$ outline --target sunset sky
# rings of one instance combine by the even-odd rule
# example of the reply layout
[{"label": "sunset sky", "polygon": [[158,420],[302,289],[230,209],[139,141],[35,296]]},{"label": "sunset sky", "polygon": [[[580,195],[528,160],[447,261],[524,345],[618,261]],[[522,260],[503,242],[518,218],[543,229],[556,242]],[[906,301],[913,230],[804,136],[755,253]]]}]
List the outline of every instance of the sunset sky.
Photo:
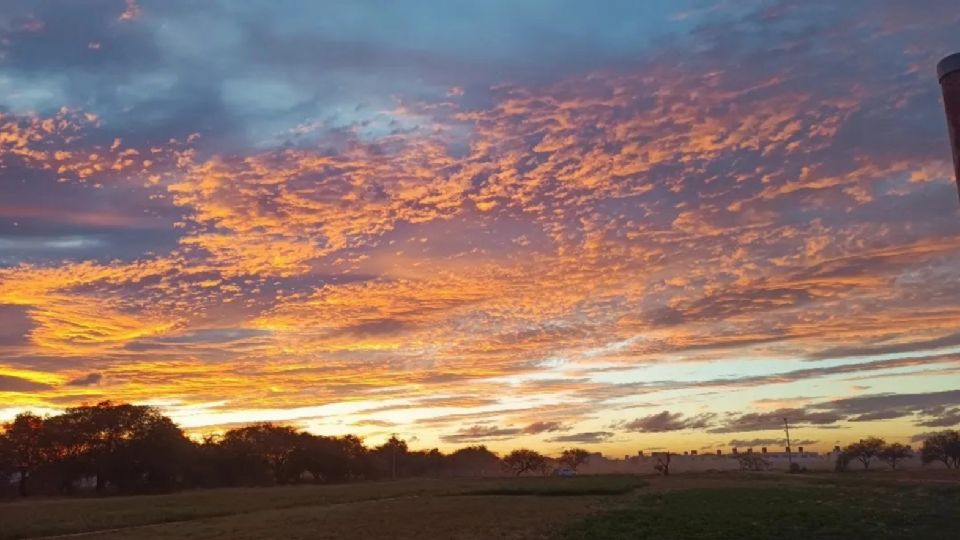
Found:
[{"label": "sunset sky", "polygon": [[356,433],[375,445],[394,432],[416,447],[531,447],[552,453],[577,444],[618,456],[642,449],[704,450],[782,444],[781,417],[789,417],[798,444],[822,450],[871,434],[897,441],[960,424],[960,213],[935,62],[960,48],[956,0],[643,0],[360,1],[4,0],[0,16],[0,422],[26,409],[44,413],[105,399],[157,405],[194,434],[254,421],[278,421],[328,435]]}]

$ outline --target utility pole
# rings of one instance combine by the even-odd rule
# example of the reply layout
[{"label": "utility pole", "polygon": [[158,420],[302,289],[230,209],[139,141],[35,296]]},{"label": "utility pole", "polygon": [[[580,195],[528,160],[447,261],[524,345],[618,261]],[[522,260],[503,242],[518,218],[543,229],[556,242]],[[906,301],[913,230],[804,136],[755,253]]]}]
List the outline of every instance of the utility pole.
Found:
[{"label": "utility pole", "polygon": [[783,418],[785,429],[787,446],[788,462],[790,465],[791,470],[792,468],[792,454],[790,437],[788,421],[786,417]]}]

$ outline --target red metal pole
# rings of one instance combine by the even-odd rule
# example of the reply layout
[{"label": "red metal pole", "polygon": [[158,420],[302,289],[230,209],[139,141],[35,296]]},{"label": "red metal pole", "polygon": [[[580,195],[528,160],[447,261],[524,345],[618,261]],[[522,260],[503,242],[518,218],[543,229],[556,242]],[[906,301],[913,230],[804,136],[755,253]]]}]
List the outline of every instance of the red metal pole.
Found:
[{"label": "red metal pole", "polygon": [[955,177],[960,190],[960,52],[947,57],[940,61],[937,67],[938,76],[942,89],[953,157]]}]

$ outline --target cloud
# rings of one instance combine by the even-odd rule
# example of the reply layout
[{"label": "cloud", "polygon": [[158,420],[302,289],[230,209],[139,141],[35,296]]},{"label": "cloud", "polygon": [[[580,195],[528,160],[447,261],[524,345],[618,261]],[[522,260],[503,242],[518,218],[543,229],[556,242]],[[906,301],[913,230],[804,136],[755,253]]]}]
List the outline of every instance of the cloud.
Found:
[{"label": "cloud", "polygon": [[921,443],[927,439],[931,436],[936,434],[939,432],[925,432],[923,433],[918,433],[910,437],[910,442],[915,444],[916,443]]},{"label": "cloud", "polygon": [[465,443],[478,442],[511,438],[521,434],[523,430],[512,428],[500,428],[490,425],[474,425],[469,427],[459,429],[454,433],[441,436],[441,440],[448,443],[460,444]]},{"label": "cloud", "polygon": [[65,383],[68,386],[91,386],[99,384],[103,378],[102,374],[94,372],[74,379],[72,379]]},{"label": "cloud", "polygon": [[941,407],[930,410],[925,410],[920,414],[929,417],[916,423],[917,426],[930,427],[950,427],[960,425],[960,407],[951,408]]},{"label": "cloud", "polygon": [[0,392],[31,392],[48,390],[53,387],[45,383],[35,381],[14,376],[4,375],[0,375]]},{"label": "cloud", "polygon": [[547,432],[565,431],[570,429],[570,428],[557,421],[537,421],[523,428],[523,433],[530,434],[537,434]]},{"label": "cloud", "polygon": [[937,349],[956,346],[960,345],[960,331],[932,339],[916,341],[899,342],[887,344],[856,347],[841,347],[828,349],[814,353],[808,357],[813,360],[821,360],[826,359],[904,353]]},{"label": "cloud", "polygon": [[810,411],[802,409],[779,409],[771,412],[738,414],[730,414],[717,426],[706,430],[711,433],[737,433],[754,431],[777,430],[782,430],[784,426],[784,418],[788,419],[792,425],[806,425],[825,426],[835,424],[841,421],[845,417],[834,411]]},{"label": "cloud", "polygon": [[845,421],[852,422],[884,420],[907,417],[916,414],[941,415],[925,422],[939,423],[954,420],[953,414],[942,407],[960,404],[960,391],[951,390],[939,392],[904,394],[875,394],[818,402],[802,408],[783,408],[771,412],[728,413],[717,426],[707,430],[712,433],[732,433],[783,429],[784,419],[788,420],[791,426],[803,425],[823,427],[838,424]]},{"label": "cloud", "polygon": [[558,443],[570,443],[593,444],[601,443],[606,441],[614,435],[614,432],[602,431],[597,432],[584,432],[558,436],[546,439],[547,442]]},{"label": "cloud", "polygon": [[671,413],[665,410],[659,413],[653,414],[615,425],[618,429],[622,429],[626,431],[646,433],[655,433],[695,429],[702,429],[709,426],[716,414],[712,413],[704,413],[689,417],[685,417],[683,413]]}]

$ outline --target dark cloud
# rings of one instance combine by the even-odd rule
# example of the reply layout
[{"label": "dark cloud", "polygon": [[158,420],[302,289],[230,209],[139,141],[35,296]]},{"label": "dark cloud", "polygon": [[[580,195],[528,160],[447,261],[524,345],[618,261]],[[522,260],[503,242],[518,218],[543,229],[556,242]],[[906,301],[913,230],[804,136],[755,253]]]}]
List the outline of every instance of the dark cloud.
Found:
[{"label": "dark cloud", "polygon": [[502,428],[492,425],[474,425],[469,427],[459,429],[454,433],[441,436],[440,439],[444,442],[457,444],[507,439],[522,434],[522,430],[514,428]]},{"label": "dark cloud", "polygon": [[[521,428],[507,428],[484,424],[478,424],[459,429],[455,433],[442,436],[441,441],[452,443],[463,443],[479,441],[499,440],[511,438],[516,436],[566,431],[570,428],[558,421],[538,421]],[[461,415],[468,418],[474,415]]]},{"label": "dark cloud", "polygon": [[909,394],[877,394],[820,402],[801,408],[786,408],[760,413],[755,412],[740,414],[728,413],[719,425],[707,430],[713,433],[732,433],[783,429],[785,417],[791,425],[810,425],[824,427],[846,421],[854,422],[863,421],[886,420],[911,416],[919,414],[933,417],[918,425],[942,426],[956,420],[955,409],[949,410],[945,407],[960,405],[960,390],[938,392]]},{"label": "dark cloud", "polygon": [[880,360],[869,362],[840,365],[820,368],[807,368],[777,374],[750,376],[724,379],[715,379],[697,382],[694,386],[755,386],[764,384],[787,383],[808,379],[834,375],[876,371],[933,364],[960,362],[960,355],[949,354],[945,355]]},{"label": "dark cloud", "polygon": [[772,430],[783,430],[785,417],[793,425],[811,425],[824,426],[840,422],[844,416],[831,411],[812,411],[796,408],[786,408],[768,412],[760,413],[728,414],[718,426],[708,429],[709,433],[733,433]]},{"label": "dark cloud", "polygon": [[942,407],[931,411],[923,411],[922,414],[928,418],[917,422],[917,426],[932,427],[950,427],[960,425],[960,407],[949,409]]},{"label": "dark cloud", "polygon": [[932,407],[956,405],[960,405],[960,389],[938,392],[906,394],[875,394],[829,401],[816,405],[816,407],[832,410],[842,414],[851,415],[870,414],[885,410],[892,410],[911,411],[928,409]]},{"label": "dark cloud", "polygon": [[570,428],[557,421],[537,421],[523,428],[523,433],[530,434],[537,434],[547,432],[566,431]]},{"label": "dark cloud", "polygon": [[245,328],[211,328],[202,329],[182,334],[150,339],[136,340],[130,342],[124,347],[132,351],[160,351],[166,349],[178,349],[186,346],[192,348],[225,346],[242,347],[244,343],[253,343],[258,339],[269,335],[270,331]]},{"label": "dark cloud", "polygon": [[547,439],[547,442],[560,443],[571,443],[592,444],[604,442],[614,435],[614,432],[600,431],[598,432],[584,432],[558,436]]},{"label": "dark cloud", "polygon": [[685,417],[683,413],[672,413],[665,411],[636,419],[632,421],[619,423],[612,427],[632,432],[653,433],[675,431],[690,429],[703,429],[709,425],[716,415],[712,413],[704,413],[689,417]]},{"label": "dark cloud", "polygon": [[910,410],[900,410],[892,409],[890,410],[881,410],[862,414],[847,419],[847,421],[854,422],[859,422],[885,420],[899,418],[910,415],[911,414]]},{"label": "dark cloud", "polygon": [[836,375],[863,373],[934,364],[953,364],[960,363],[960,355],[954,354],[891,359],[824,367],[806,368],[779,373],[710,379],[695,381],[648,381],[632,383],[587,385],[576,390],[580,396],[594,400],[611,399],[670,389],[727,387],[741,387],[746,388],[774,384],[787,384],[799,381]]},{"label": "dark cloud", "polygon": [[685,306],[663,308],[650,314],[648,318],[651,324],[669,326],[699,321],[721,320],[737,315],[780,309],[789,306],[797,306],[811,301],[814,297],[811,291],[801,288],[757,288],[750,290],[731,290],[698,299]]},{"label": "dark cloud", "polygon": [[21,345],[27,342],[27,334],[32,326],[26,306],[8,305],[4,305],[0,304],[0,347],[17,345]]},{"label": "dark cloud", "polygon": [[810,360],[817,360],[851,357],[917,352],[922,351],[956,346],[960,346],[960,332],[956,332],[933,339],[853,347],[841,347],[826,349],[807,356]]},{"label": "dark cloud", "polygon": [[91,386],[99,384],[103,378],[102,374],[94,372],[81,377],[77,378],[71,380],[66,383],[67,386]]},{"label": "dark cloud", "polygon": [[156,47],[149,33],[145,33],[141,25],[133,23],[119,24],[118,18],[125,9],[125,0],[91,0],[80,3],[43,1],[37,2],[10,0],[0,18],[23,16],[28,14],[43,24],[42,29],[34,32],[22,32],[11,38],[7,50],[6,64],[11,68],[39,75],[56,70],[67,71],[99,71],[104,74],[117,70],[135,70],[139,66],[149,67],[157,65],[162,57],[162,51]]},{"label": "dark cloud", "polygon": [[910,437],[910,442],[915,444],[923,442],[930,437],[939,433],[939,432],[934,431],[932,432],[926,432],[915,434]]},{"label": "dark cloud", "polygon": [[7,375],[0,375],[0,392],[30,392],[48,390],[54,388],[47,384]]}]

